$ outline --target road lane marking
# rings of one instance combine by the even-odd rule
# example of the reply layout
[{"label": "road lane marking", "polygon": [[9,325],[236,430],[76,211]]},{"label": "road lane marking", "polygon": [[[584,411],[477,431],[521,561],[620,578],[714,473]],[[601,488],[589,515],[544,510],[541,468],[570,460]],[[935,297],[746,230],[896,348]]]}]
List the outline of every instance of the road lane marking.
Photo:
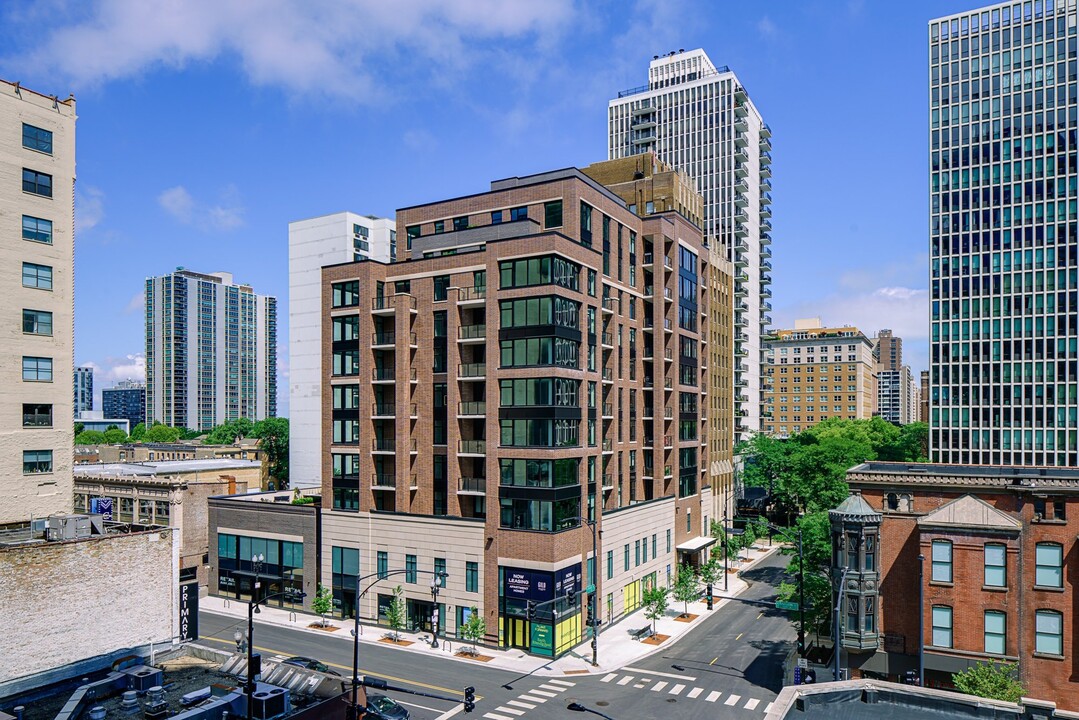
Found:
[{"label": "road lane marking", "polygon": [[519,696],[519,699],[532,703],[543,703],[547,701],[547,697],[537,697],[526,693]]},{"label": "road lane marking", "polygon": [[761,612],[757,617],[758,620],[763,616],[763,612]]},{"label": "road lane marking", "polygon": [[685,689],[685,684],[676,684],[667,692],[673,695],[677,695],[681,693],[681,691]]},{"label": "road lane marking", "polygon": [[732,695],[723,703],[728,706],[732,706],[736,705],[741,698],[741,696],[737,695]]},{"label": "road lane marking", "polygon": [[623,686],[628,684],[634,680],[634,676],[626,676],[620,680],[617,684]]},{"label": "road lane marking", "polygon": [[665,681],[660,681],[652,686],[651,690],[657,692],[661,691],[665,687],[669,684]]},{"label": "road lane marking", "polygon": [[617,673],[610,673],[601,679],[601,682],[607,683],[612,681],[613,679],[617,677]]},{"label": "road lane marking", "polygon": [[570,687],[574,687],[577,683],[556,679],[551,679],[546,682],[551,684],[564,686],[568,688]]},{"label": "road lane marking", "polygon": [[415,703],[398,700],[396,701],[400,704],[427,710],[433,712],[441,712],[438,708],[420,705]]},{"label": "road lane marking", "polygon": [[774,702],[769,702],[764,711],[766,714],[770,712],[773,706]]},{"label": "road lane marking", "polygon": [[669,678],[680,680],[694,681],[698,678],[694,676],[688,676],[636,668],[627,666],[623,668],[623,671],[640,673],[659,676]]},{"label": "road lane marking", "polygon": [[704,699],[708,702],[712,702],[713,703],[717,701],[722,695],[722,693],[718,691],[713,691]]},{"label": "road lane marking", "polygon": [[552,698],[557,697],[557,694],[543,690],[535,689],[528,691],[530,695],[536,695],[547,698]]},{"label": "road lane marking", "polygon": [[513,720],[513,718],[509,716],[501,715],[492,712],[488,712],[482,717],[492,720]]},{"label": "road lane marking", "polygon": [[523,708],[527,710],[536,709],[537,705],[516,700],[510,700],[505,704]]},{"label": "road lane marking", "polygon": [[525,711],[506,706],[501,706],[497,708],[497,711],[501,713],[504,712],[509,713],[515,716],[520,716],[525,714]]},{"label": "road lane marking", "polygon": [[715,657],[709,664],[709,665],[713,665],[718,661],[718,657]]},{"label": "road lane marking", "polygon": [[748,710],[752,710],[756,708],[760,701],[756,698],[752,698],[745,703],[744,708]]},{"label": "road lane marking", "polygon": [[463,711],[463,704],[458,704],[457,706],[443,713],[436,718],[436,720],[448,720],[450,718]]},{"label": "road lane marking", "polygon": [[703,688],[699,687],[695,687],[687,693],[687,698],[695,698],[703,692]]},{"label": "road lane marking", "polygon": [[547,690],[557,692],[565,692],[567,688],[558,686],[550,683],[544,683],[538,687]]},{"label": "road lane marking", "polygon": [[739,633],[737,637],[734,639],[737,641],[745,634],[743,633]]}]

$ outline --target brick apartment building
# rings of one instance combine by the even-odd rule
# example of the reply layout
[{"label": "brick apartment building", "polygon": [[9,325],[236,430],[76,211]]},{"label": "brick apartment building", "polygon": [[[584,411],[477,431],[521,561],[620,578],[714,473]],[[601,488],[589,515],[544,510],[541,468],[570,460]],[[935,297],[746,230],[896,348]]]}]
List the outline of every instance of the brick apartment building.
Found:
[{"label": "brick apartment building", "polygon": [[[924,642],[927,685],[949,687],[952,674],[986,660],[1016,662],[1027,696],[1053,700],[1062,708],[1079,710],[1079,665],[1073,651],[1076,637],[1074,580],[1076,564],[1076,537],[1079,530],[1079,471],[1073,468],[1001,467],[870,462],[850,469],[847,475],[849,485],[879,515],[879,627],[862,624],[844,636],[844,647],[855,646],[848,663],[868,676],[895,678],[917,667],[919,553],[924,557]],[[881,638],[867,653],[857,651],[858,636],[871,630]]]},{"label": "brick apartment building", "polygon": [[[441,631],[454,634],[475,606],[487,622],[489,641],[543,655],[559,655],[586,637],[587,586],[595,583],[600,617],[606,623],[638,607],[644,588],[669,581],[679,562],[699,562],[711,546],[712,471],[722,466],[710,451],[710,296],[730,298],[730,281],[715,281],[700,227],[675,210],[636,214],[618,195],[580,171],[571,169],[493,182],[489,192],[398,210],[398,236],[406,238],[405,259],[392,265],[370,260],[323,268],[323,483],[323,577],[332,579],[337,614],[382,619],[394,585],[404,587],[410,626],[429,629],[434,615]],[[356,577],[400,570],[375,585],[357,604]],[[602,544],[592,557],[592,533],[580,517],[596,520]],[[436,600],[430,591],[432,572],[450,573]],[[527,616],[528,601],[541,604],[533,621]],[[731,413],[728,394],[722,413]]]}]

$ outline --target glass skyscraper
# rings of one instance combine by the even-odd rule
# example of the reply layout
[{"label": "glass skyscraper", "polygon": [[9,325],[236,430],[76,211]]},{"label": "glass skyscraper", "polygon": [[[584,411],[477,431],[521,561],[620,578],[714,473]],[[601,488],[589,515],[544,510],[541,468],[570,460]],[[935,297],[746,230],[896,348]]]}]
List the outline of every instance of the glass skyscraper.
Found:
[{"label": "glass skyscraper", "polygon": [[1075,0],[997,4],[929,22],[931,329],[930,455],[936,462],[1002,465],[1077,465],[1077,153],[1077,45]]}]

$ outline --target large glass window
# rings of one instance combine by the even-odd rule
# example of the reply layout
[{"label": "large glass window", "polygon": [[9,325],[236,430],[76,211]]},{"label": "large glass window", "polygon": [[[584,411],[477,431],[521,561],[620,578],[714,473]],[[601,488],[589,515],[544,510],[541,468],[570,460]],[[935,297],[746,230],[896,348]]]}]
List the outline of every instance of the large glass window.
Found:
[{"label": "large glass window", "polygon": [[561,227],[563,224],[563,201],[561,199],[544,203],[544,218],[545,216],[544,228],[550,228]]},{"label": "large glass window", "polygon": [[29,404],[25,403],[22,405],[23,413],[23,427],[52,427],[53,423],[53,406],[50,404]]},{"label": "large glass window", "polygon": [[22,218],[22,239],[47,244],[52,244],[53,238],[53,225],[51,220],[48,220],[24,215]]},{"label": "large glass window", "polygon": [[1063,655],[1063,617],[1061,613],[1053,610],[1036,610],[1036,635],[1035,652],[1052,655]]},{"label": "large glass window", "polygon": [[523,447],[531,446],[542,447],[579,447],[579,420],[527,419],[501,419],[500,424],[500,445],[508,447],[514,446]]},{"label": "large glass window", "polygon": [[500,501],[500,523],[502,527],[515,529],[553,532],[579,526],[580,497],[551,502],[547,501],[502,497]]},{"label": "large glass window", "polygon": [[991,587],[1006,587],[1006,546],[998,543],[989,543],[984,546],[984,585]]},{"label": "large glass window", "polygon": [[944,540],[932,540],[931,577],[932,581],[949,583],[953,580],[952,563],[952,543]]},{"label": "large glass window", "polygon": [[22,188],[24,192],[51,198],[53,193],[52,182],[52,176],[48,174],[24,168],[22,172]]},{"label": "large glass window", "polygon": [[948,648],[952,648],[952,608],[949,606],[932,606],[932,644],[937,647]]},{"label": "large glass window", "polygon": [[358,306],[360,301],[358,280],[354,280],[332,284],[332,305],[334,308]]},{"label": "large glass window", "polygon": [[573,340],[556,337],[534,337],[511,340],[501,340],[500,345],[500,362],[502,367],[551,366],[579,368],[579,343]]},{"label": "large glass window", "polygon": [[582,201],[580,205],[580,242],[584,245],[591,246],[592,242],[592,207],[586,203]]},{"label": "large glass window", "polygon": [[24,262],[22,265],[22,283],[24,287],[34,288],[48,290],[53,289],[53,268],[50,266]]},{"label": "large glass window", "polygon": [[376,560],[377,566],[376,572],[377,572],[380,579],[382,579],[388,576],[388,553],[385,551],[378,551]]},{"label": "large glass window", "polygon": [[342,617],[354,617],[356,609],[355,602],[360,566],[359,550],[354,548],[332,547],[332,584],[334,612]]},{"label": "large glass window", "polygon": [[580,266],[559,256],[541,256],[500,262],[500,286],[504,289],[528,287],[552,284],[579,292]]},{"label": "large glass window", "polygon": [[23,356],[22,361],[22,376],[24,381],[52,382],[53,377],[52,358]]},{"label": "large glass window", "polygon": [[349,341],[355,341],[359,339],[359,332],[360,320],[358,316],[351,315],[349,316],[340,316],[332,318],[332,338],[334,342]]},{"label": "large glass window", "polygon": [[1062,568],[1063,560],[1062,545],[1054,543],[1037,543],[1036,548],[1036,574],[1035,585],[1044,587],[1059,588],[1063,587],[1063,575]]},{"label": "large glass window", "polygon": [[23,147],[52,155],[53,150],[53,132],[24,123],[22,124],[22,143]]},{"label": "large glass window", "polygon": [[355,348],[338,351],[334,351],[332,357],[332,371],[334,376],[352,376],[359,375],[359,348]]},{"label": "large glass window", "polygon": [[444,301],[447,299],[448,289],[450,285],[450,276],[437,276],[433,278],[433,301]]},{"label": "large glass window", "polygon": [[517,327],[530,327],[550,325],[579,329],[579,303],[556,296],[543,296],[501,301],[500,306],[500,321],[502,329]]},{"label": "large glass window", "polygon": [[500,484],[506,486],[533,487],[561,487],[579,484],[579,458],[565,458],[553,460],[500,459]]},{"label": "large glass window", "polygon": [[340,385],[333,387],[332,395],[333,401],[333,409],[337,410],[344,409],[357,409],[359,406],[359,385]]},{"label": "large glass window", "polygon": [[986,611],[984,617],[984,652],[1002,655],[1006,654],[1006,613],[998,611]]},{"label": "large glass window", "polygon": [[579,407],[578,381],[565,378],[523,378],[512,380],[500,380],[500,406],[505,407],[549,406],[568,407]]}]

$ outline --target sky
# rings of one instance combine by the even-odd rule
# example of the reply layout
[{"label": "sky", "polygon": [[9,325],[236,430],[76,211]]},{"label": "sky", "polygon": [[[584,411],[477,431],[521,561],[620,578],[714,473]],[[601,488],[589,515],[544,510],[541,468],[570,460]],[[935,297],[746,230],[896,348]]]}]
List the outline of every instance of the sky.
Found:
[{"label": "sky", "polygon": [[732,68],[773,132],[773,314],[776,327],[791,326],[795,318],[820,317],[826,325],[854,324],[869,335],[888,327],[904,339],[905,360],[916,372],[927,367],[927,21],[978,6],[976,1],[777,0],[770,2],[651,0],[39,0],[0,3],[0,77],[43,93],[77,97],[76,286],[75,362],[95,365],[95,391],[144,374],[143,286],[145,278],[183,267],[205,272],[223,270],[279,300],[279,414],[288,412],[287,227],[290,221],[346,210],[392,218],[396,208],[484,191],[491,180],[606,160],[606,104],[622,89],[644,85],[651,56],[673,50],[703,48],[714,63]]}]

